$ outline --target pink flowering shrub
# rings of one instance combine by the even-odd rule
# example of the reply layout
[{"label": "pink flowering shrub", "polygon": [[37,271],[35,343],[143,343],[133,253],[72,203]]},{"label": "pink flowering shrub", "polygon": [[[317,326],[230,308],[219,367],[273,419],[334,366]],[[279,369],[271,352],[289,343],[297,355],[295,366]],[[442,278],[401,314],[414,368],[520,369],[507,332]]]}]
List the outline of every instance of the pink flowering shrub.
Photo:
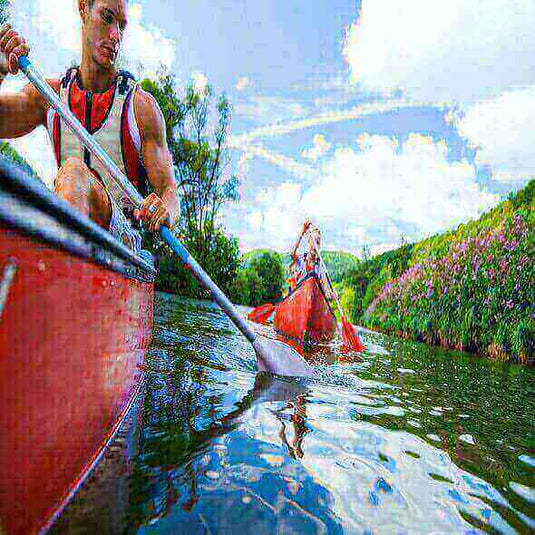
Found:
[{"label": "pink flowering shrub", "polygon": [[444,239],[440,245],[444,253],[442,257],[436,254],[424,259],[421,253],[415,264],[397,278],[385,284],[366,312],[367,324],[373,328],[443,346],[486,354],[493,358],[535,363],[535,218],[530,205],[525,209],[509,212],[501,223],[493,228],[489,225],[479,227],[480,232],[452,235],[446,247]]}]

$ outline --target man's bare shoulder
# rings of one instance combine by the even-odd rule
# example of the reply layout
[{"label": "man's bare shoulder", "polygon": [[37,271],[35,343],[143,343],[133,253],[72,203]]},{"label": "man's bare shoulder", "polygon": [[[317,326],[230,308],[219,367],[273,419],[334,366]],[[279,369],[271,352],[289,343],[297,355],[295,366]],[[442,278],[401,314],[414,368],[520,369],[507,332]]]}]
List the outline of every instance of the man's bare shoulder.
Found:
[{"label": "man's bare shoulder", "polygon": [[165,134],[165,124],[162,112],[154,96],[139,87],[134,94],[134,109],[137,122],[144,136],[152,136],[159,137]]}]

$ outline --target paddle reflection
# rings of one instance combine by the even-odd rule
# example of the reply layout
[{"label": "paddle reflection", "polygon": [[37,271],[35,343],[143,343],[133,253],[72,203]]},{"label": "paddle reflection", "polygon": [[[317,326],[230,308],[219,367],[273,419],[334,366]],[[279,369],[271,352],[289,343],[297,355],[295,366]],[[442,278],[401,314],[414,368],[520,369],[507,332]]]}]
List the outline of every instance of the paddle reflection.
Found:
[{"label": "paddle reflection", "polygon": [[[305,453],[305,437],[309,431],[306,424],[307,387],[305,383],[278,377],[265,373],[256,374],[252,388],[240,397],[236,391],[228,390],[224,372],[215,381],[213,376],[217,371],[183,364],[165,376],[160,374],[150,377],[144,400],[139,452],[135,459],[132,481],[138,501],[129,513],[129,522],[134,531],[172,515],[196,512],[200,500],[207,502],[207,496],[218,488],[227,477],[229,481],[237,475],[244,485],[239,493],[244,504],[248,502],[252,488],[266,474],[265,464],[275,466],[279,472],[284,458],[279,454],[267,453],[259,459],[249,459],[248,449],[239,445],[253,436],[255,440],[262,438],[267,444],[269,451],[284,448],[290,460],[304,459]],[[275,477],[295,492],[296,486],[289,477],[284,478],[273,472],[269,477]],[[222,506],[230,507],[233,498],[227,495]],[[198,514],[188,519],[194,522]],[[259,491],[265,490],[266,485],[261,485]],[[228,493],[230,482],[225,484]],[[277,434],[274,422],[279,429]],[[234,397],[233,403],[228,399]]]}]

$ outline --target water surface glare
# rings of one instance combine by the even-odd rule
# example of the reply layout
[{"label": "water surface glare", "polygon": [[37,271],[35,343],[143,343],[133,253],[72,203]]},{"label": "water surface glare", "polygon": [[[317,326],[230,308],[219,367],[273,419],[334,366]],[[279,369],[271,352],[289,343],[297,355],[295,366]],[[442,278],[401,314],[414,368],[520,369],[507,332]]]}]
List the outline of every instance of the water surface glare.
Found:
[{"label": "water surface glare", "polygon": [[146,392],[98,469],[52,531],[58,533],[282,533],[526,533],[535,531],[535,369],[514,365],[503,365],[460,353],[442,350],[361,330],[367,350],[360,361],[342,354],[335,343],[310,357],[319,372],[317,380],[283,379],[255,372],[254,351],[214,304],[162,294],[156,295],[154,338],[148,357]]}]

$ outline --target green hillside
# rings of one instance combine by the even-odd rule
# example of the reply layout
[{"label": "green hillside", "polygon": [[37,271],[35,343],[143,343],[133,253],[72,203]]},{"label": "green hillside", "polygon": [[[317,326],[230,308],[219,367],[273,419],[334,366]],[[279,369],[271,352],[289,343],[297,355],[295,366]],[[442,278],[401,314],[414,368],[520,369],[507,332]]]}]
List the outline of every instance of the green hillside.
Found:
[{"label": "green hillside", "polygon": [[[323,251],[322,256],[333,281],[337,283],[342,281],[347,272],[358,265],[360,261],[353,255],[349,253],[341,251]],[[256,249],[243,254],[243,262],[247,267],[253,259],[258,257],[267,252],[272,253],[273,251],[266,249]],[[280,256],[286,272],[287,272],[291,262],[290,253],[281,253]]]}]

